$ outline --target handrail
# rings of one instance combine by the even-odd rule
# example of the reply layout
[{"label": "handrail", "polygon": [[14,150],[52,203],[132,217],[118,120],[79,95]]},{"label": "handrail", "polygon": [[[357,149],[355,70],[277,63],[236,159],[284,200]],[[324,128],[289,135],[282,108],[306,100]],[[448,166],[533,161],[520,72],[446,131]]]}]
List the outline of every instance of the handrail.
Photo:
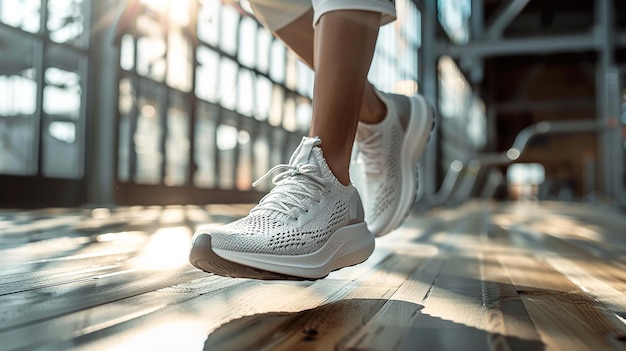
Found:
[{"label": "handrail", "polygon": [[525,128],[519,132],[512,146],[507,151],[499,153],[489,153],[479,154],[475,159],[482,164],[488,164],[492,165],[499,164],[506,164],[519,159],[531,140],[538,135],[571,133],[592,132],[606,129],[605,125],[595,120],[572,120],[570,121],[543,121]]},{"label": "handrail", "polygon": [[423,187],[418,187],[418,192],[417,203],[432,207],[440,205],[446,201],[452,193],[461,172],[465,166],[460,160],[455,160],[450,163],[448,171],[447,171],[441,186],[438,192],[429,197],[424,196],[424,192]]},{"label": "handrail", "polygon": [[450,200],[453,196],[453,192],[463,169],[471,165],[473,170],[468,179],[461,179],[461,184],[454,195],[454,200],[464,200],[469,197],[472,189],[477,179],[477,172],[485,165],[491,166],[511,163],[519,159],[532,139],[539,135],[591,132],[601,131],[608,128],[606,125],[596,120],[571,120],[567,121],[543,121],[525,128],[517,134],[512,146],[507,151],[498,153],[488,153],[478,154],[474,159],[467,159],[464,161],[456,160],[451,163],[439,191],[429,197],[419,197],[420,203],[431,207],[440,205]]}]

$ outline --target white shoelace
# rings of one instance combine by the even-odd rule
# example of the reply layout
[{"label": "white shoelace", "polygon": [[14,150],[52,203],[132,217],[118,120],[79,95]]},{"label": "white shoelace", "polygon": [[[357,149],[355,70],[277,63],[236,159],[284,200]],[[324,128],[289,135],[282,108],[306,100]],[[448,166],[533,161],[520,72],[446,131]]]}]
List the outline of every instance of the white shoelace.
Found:
[{"label": "white shoelace", "polygon": [[382,134],[379,132],[373,132],[373,133],[358,143],[358,150],[361,154],[360,159],[363,163],[365,167],[365,172],[368,173],[380,174],[383,171],[382,166]]},{"label": "white shoelace", "polygon": [[[252,184],[253,186],[257,185],[276,171],[280,169],[286,169],[271,179],[272,183],[276,185],[267,195],[262,198],[258,205],[251,210],[251,213],[262,210],[272,210],[286,215],[297,220],[300,212],[308,212],[307,202],[303,201],[303,197],[311,199],[315,202],[320,202],[326,186],[326,181],[318,175],[319,169],[318,165],[308,164],[295,165],[281,164],[272,168],[264,175]],[[313,182],[303,181],[296,176],[305,176]]]}]

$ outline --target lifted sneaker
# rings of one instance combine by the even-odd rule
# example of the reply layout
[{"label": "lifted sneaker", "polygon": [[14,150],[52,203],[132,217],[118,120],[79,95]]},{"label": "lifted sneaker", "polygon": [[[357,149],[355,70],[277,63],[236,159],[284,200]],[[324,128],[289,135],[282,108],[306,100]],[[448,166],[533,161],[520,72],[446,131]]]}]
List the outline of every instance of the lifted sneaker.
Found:
[{"label": "lifted sneaker", "polygon": [[247,216],[232,223],[203,230],[194,235],[190,257],[191,264],[204,271],[224,276],[264,279],[319,279],[338,269],[364,262],[374,250],[374,235],[368,230],[361,201],[357,191],[352,185],[345,186],[338,181],[329,168],[319,147],[321,139],[304,137],[288,164],[276,166],[257,182],[263,179],[276,170],[285,170],[273,178],[274,187]]},{"label": "lifted sneaker", "polygon": [[424,151],[434,124],[434,110],[422,96],[417,95],[412,97],[376,92],[387,108],[387,114],[381,122],[376,124],[359,123],[356,136],[357,160],[363,171],[360,192],[363,196],[365,211],[365,218],[369,229],[377,236],[382,236],[399,227],[407,217],[416,197],[417,185],[417,164]]}]

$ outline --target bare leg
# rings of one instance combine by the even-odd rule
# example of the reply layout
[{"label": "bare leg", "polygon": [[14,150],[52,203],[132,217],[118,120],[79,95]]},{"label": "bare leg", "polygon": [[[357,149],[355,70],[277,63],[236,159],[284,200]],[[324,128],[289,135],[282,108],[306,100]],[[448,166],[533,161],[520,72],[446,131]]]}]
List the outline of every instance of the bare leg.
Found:
[{"label": "bare leg", "polygon": [[371,85],[366,83],[380,23],[380,13],[361,11],[338,11],[330,12],[322,16],[314,31],[311,29],[312,10],[298,19],[275,33],[315,71],[315,85],[313,95],[313,117],[310,132],[310,136],[318,136],[323,140],[322,147],[326,160],[336,177],[344,184],[349,184],[349,168],[351,151],[358,120],[375,123],[384,117],[385,109],[383,104],[376,96]]},{"label": "bare leg", "polygon": [[[279,38],[306,64],[312,69],[314,68],[313,51],[314,31],[312,26],[313,16],[313,10],[311,9],[286,26],[273,33]],[[367,123],[375,123],[379,122],[384,118],[386,111],[386,107],[374,92],[374,87],[367,81],[364,88],[362,105],[360,110],[359,121]]]}]

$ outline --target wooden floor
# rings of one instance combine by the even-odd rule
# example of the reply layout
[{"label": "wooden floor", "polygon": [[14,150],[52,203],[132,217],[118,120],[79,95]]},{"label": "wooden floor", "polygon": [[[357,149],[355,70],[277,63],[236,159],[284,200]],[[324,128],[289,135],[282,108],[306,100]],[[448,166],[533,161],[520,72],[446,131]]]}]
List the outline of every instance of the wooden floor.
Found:
[{"label": "wooden floor", "polygon": [[623,213],[599,206],[525,203],[512,204],[472,202],[454,209],[440,209],[411,216],[402,228],[379,240],[373,256],[363,264],[334,272],[324,279],[313,281],[259,281],[217,277],[194,269],[186,262],[190,237],[199,224],[228,221],[246,214],[248,206],[168,207],[141,207],[83,210],[52,209],[36,211],[0,211],[0,350],[250,350],[334,350],[626,350],[626,219]]}]

